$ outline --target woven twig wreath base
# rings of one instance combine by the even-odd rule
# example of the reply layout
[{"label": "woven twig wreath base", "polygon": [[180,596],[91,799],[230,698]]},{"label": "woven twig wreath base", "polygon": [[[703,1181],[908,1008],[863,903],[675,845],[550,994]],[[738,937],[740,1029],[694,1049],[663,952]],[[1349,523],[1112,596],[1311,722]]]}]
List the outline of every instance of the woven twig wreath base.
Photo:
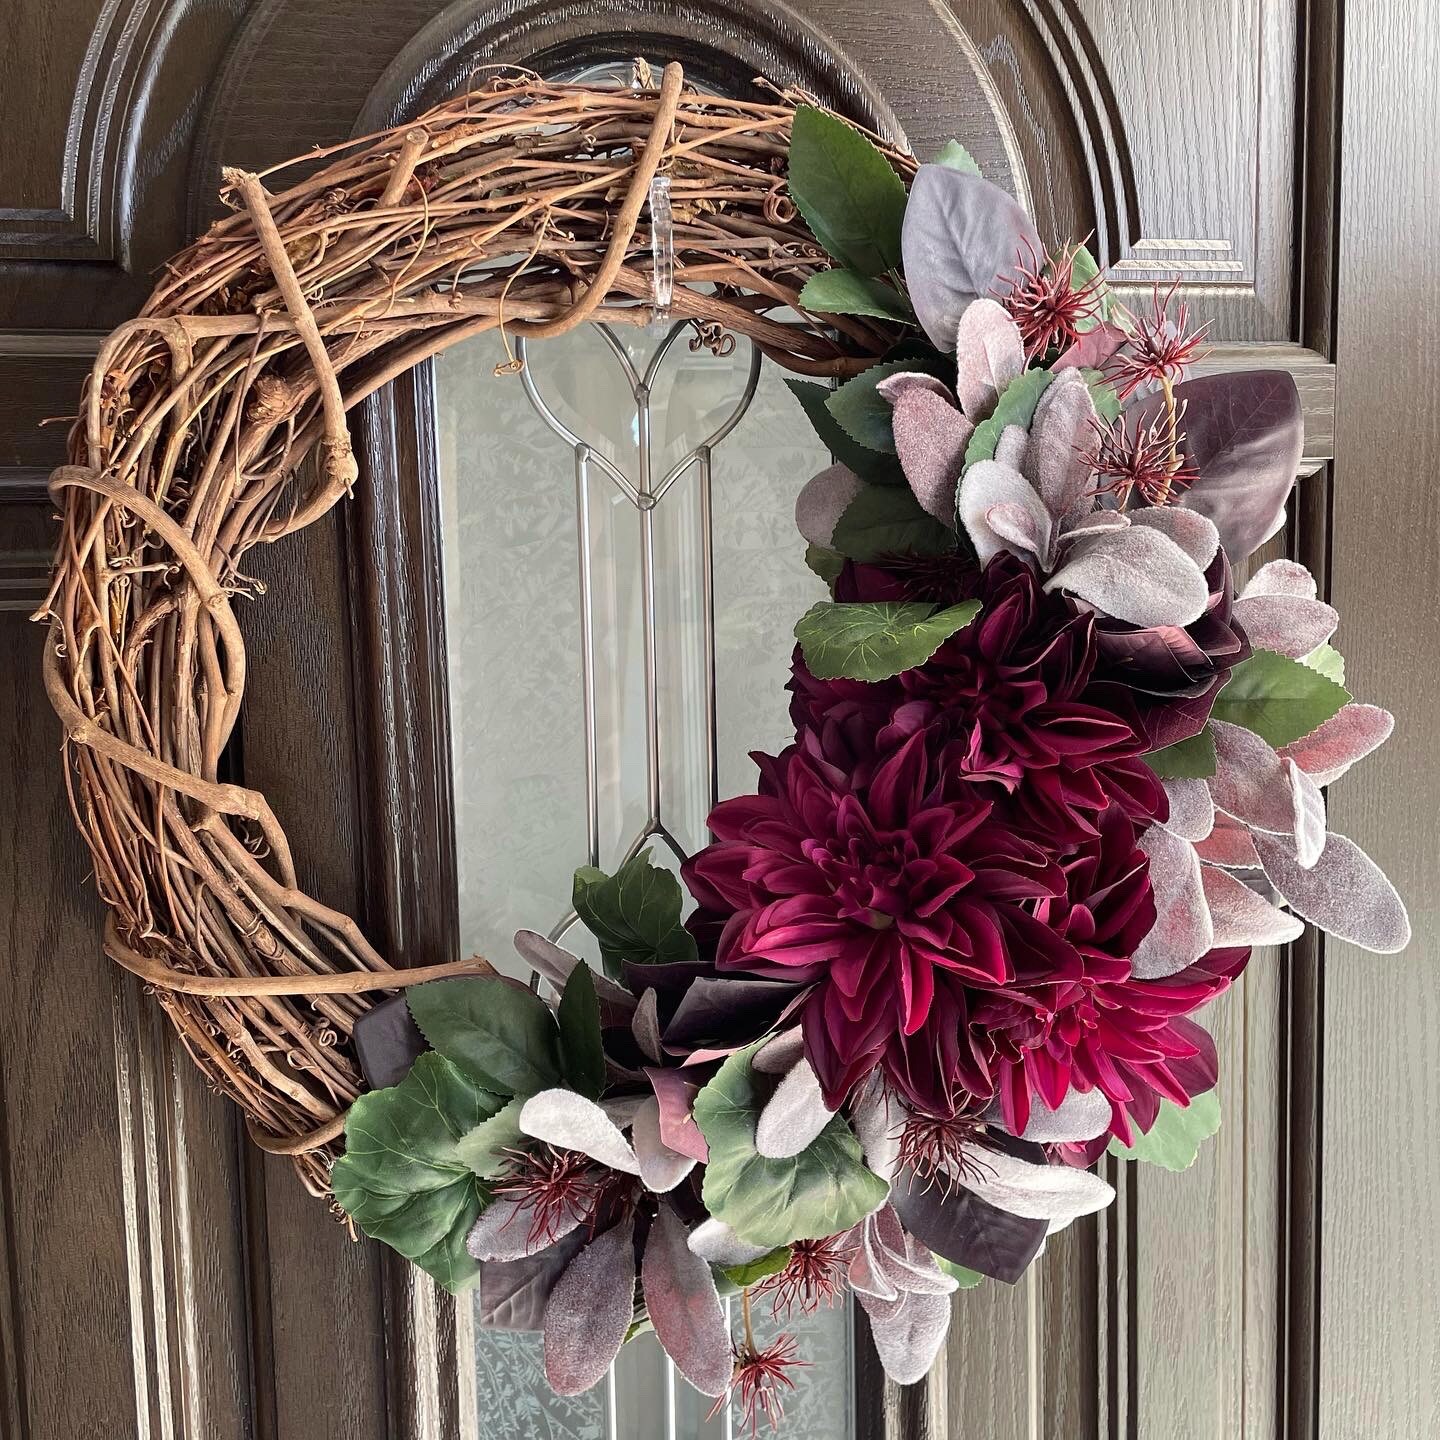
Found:
[{"label": "woven twig wreath base", "polygon": [[[544,339],[589,320],[647,324],[654,279],[647,197],[656,173],[671,177],[675,271],[672,316],[692,319],[710,344],[738,331],[791,370],[818,375],[853,374],[894,338],[878,321],[769,315],[797,303],[805,278],[828,264],[794,209],[784,178],[794,100],[748,104],[684,92],[679,66],[669,66],[658,89],[615,90],[501,77],[401,128],[303,160],[314,172],[276,194],[255,173],[227,172],[224,197],[236,210],[174,259],[138,318],[117,328],[99,351],[64,465],[50,479],[63,523],[52,592],[37,618],[48,620],[46,689],[66,728],[70,798],[107,905],[106,952],[153,988],[201,1070],[244,1108],[257,1143],[293,1157],[308,1188],[323,1195],[347,1107],[364,1085],[349,1042],[354,1021],[387,990],[485,967],[479,960],[401,971],[367,941],[356,922],[301,891],[285,833],[262,793],[218,779],[246,685],[246,655],[235,612],[246,550],[302,530],[347,494],[358,477],[345,411],[428,356],[486,329]],[[914,161],[893,152],[895,167],[908,178]]]}]

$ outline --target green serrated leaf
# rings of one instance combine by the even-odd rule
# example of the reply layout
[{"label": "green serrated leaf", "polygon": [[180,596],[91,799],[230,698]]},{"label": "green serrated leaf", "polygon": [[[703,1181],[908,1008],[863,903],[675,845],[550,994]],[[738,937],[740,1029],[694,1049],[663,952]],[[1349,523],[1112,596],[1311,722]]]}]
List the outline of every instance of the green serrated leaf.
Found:
[{"label": "green serrated leaf", "polygon": [[838,604],[821,601],[814,606],[798,621],[794,631],[811,673],[821,679],[846,678],[872,682],[889,678],[926,662],[948,638],[971,622],[981,607],[977,600],[938,610],[933,604],[892,602]]},{"label": "green serrated leaf", "polygon": [[812,275],[805,283],[799,297],[801,308],[818,313],[871,316],[903,323],[914,323],[913,311],[902,295],[886,282],[845,269],[834,269]]},{"label": "green serrated leaf", "polygon": [[1217,1091],[1212,1090],[1191,1098],[1189,1106],[1181,1107],[1166,1099],[1161,1098],[1159,1112],[1149,1131],[1138,1137],[1133,1147],[1125,1147],[1117,1140],[1110,1141],[1109,1152],[1123,1159],[1141,1160],[1176,1172],[1186,1170],[1196,1159],[1201,1144],[1218,1131],[1222,1119]]},{"label": "green serrated leaf", "polygon": [[897,457],[892,453],[888,454],[873,450],[855,441],[828,411],[827,401],[834,392],[827,385],[792,378],[786,380],[787,386],[799,401],[821,442],[830,452],[836,461],[845,465],[861,478],[877,484],[902,486],[906,483]]},{"label": "green serrated leaf", "polygon": [[952,138],[946,142],[935,155],[930,163],[967,173],[978,175],[982,173],[978,164],[965,146]]},{"label": "green serrated leaf", "polygon": [[1342,655],[1327,641],[1302,658],[1302,663],[1317,671],[1337,684],[1345,685],[1345,663]]},{"label": "green serrated leaf", "polygon": [[1208,725],[1196,735],[1145,755],[1141,758],[1159,778],[1166,779],[1193,778],[1208,778],[1216,773],[1217,757],[1213,734]]},{"label": "green serrated leaf", "polygon": [[789,1263],[792,1253],[791,1246],[781,1246],[754,1260],[745,1264],[723,1268],[723,1273],[730,1283],[741,1289],[748,1288],[763,1279],[784,1269]]},{"label": "green serrated leaf", "polygon": [[560,1083],[555,1021],[548,1007],[526,987],[493,975],[433,981],[409,989],[407,999],[412,1016],[430,1046],[455,1065],[475,1083],[501,1096],[527,1096]]},{"label": "green serrated leaf", "polygon": [[385,1243],[423,1268],[454,1294],[476,1279],[480,1269],[464,1250],[465,1237],[488,1200],[488,1191],[459,1154],[460,1140],[501,1108],[501,1098],[476,1084],[443,1056],[428,1051],[419,1057],[401,1084],[358,1096],[346,1117],[346,1153],[335,1162],[331,1178],[336,1200],[364,1233]]},{"label": "green serrated leaf", "polygon": [[955,550],[957,541],[954,534],[925,511],[909,489],[866,485],[845,508],[831,533],[831,548],[843,556],[856,561],[872,561],[886,555],[901,554],[940,555]]},{"label": "green serrated leaf", "polygon": [[940,1255],[935,1255],[935,1260],[943,1272],[956,1280],[960,1289],[972,1289],[980,1285],[986,1277],[980,1273],[958,1264]]},{"label": "green serrated leaf", "polygon": [[648,963],[694,960],[697,954],[694,938],[681,925],[683,896],[677,879],[667,870],[654,866],[647,851],[623,864],[613,877],[588,866],[575,871],[572,899],[576,912],[598,941],[607,972],[617,978],[623,962]]},{"label": "green serrated leaf", "polygon": [[483,1180],[495,1180],[511,1163],[504,1152],[524,1146],[525,1137],[519,1126],[519,1115],[529,1097],[517,1096],[506,1102],[501,1109],[468,1132],[458,1143],[456,1149],[457,1157]]},{"label": "green serrated leaf", "polygon": [[823,248],[838,262],[869,277],[897,269],[901,263],[901,227],[908,195],[903,182],[883,154],[859,132],[833,115],[809,106],[800,106],[793,118],[788,172],[790,192],[805,221]]},{"label": "green serrated leaf", "polygon": [[1089,390],[1098,415],[1106,421],[1112,422],[1119,418],[1122,408],[1117,391],[1100,370],[1087,368],[1080,372]]},{"label": "green serrated leaf", "polygon": [[565,1079],[580,1094],[598,1100],[604,1087],[606,1073],[597,993],[590,967],[582,961],[573,968],[563,989],[556,1013],[559,1032],[560,1060]]},{"label": "green serrated leaf", "polygon": [[1277,749],[1308,735],[1352,699],[1348,691],[1317,669],[1272,651],[1258,650],[1230,671],[1230,680],[1217,698],[1211,712],[1212,718],[1251,729]]},{"label": "green serrated leaf", "polygon": [[693,1113],[710,1149],[701,1192],[707,1211],[752,1244],[776,1247],[846,1231],[884,1203],[889,1186],[864,1165],[860,1146],[845,1120],[838,1113],[812,1143],[798,1155],[780,1160],[761,1155],[754,1145],[757,1120],[765,1097],[749,1064],[758,1043],[732,1055],[696,1097]]},{"label": "green serrated leaf", "polygon": [[828,586],[832,586],[843,569],[845,558],[834,550],[808,543],[805,553],[805,562],[808,568]]},{"label": "green serrated leaf", "polygon": [[[1072,266],[1071,284],[1072,290],[1077,291],[1101,277],[1102,272],[1097,262],[1087,247],[1082,245],[1075,248]],[[1079,321],[1075,327],[1078,332],[1084,333],[1109,320],[1112,309],[1112,302],[1107,285],[1102,281],[1094,290],[1098,302],[1094,314]]]},{"label": "green serrated leaf", "polygon": [[993,414],[977,427],[966,448],[965,467],[984,459],[993,459],[999,439],[1006,426],[1014,424],[1028,430],[1041,397],[1053,378],[1052,372],[1044,370],[1028,370],[1012,380],[1001,393]]},{"label": "green serrated leaf", "polygon": [[825,403],[829,413],[851,439],[871,450],[893,455],[895,451],[891,404],[878,391],[878,384],[889,376],[917,368],[907,359],[899,359],[873,366],[847,381],[829,394]]}]

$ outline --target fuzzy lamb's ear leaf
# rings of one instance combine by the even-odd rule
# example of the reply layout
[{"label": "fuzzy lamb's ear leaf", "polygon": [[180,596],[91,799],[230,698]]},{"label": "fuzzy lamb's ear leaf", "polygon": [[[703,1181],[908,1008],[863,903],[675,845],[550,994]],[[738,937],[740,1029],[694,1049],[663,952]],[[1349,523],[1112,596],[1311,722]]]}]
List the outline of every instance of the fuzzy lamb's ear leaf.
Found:
[{"label": "fuzzy lamb's ear leaf", "polygon": [[1053,518],[1061,523],[1078,518],[1093,506],[1089,442],[1097,413],[1088,387],[1075,373],[1072,378],[1057,374],[1055,381],[1046,389],[1035,409],[1023,470]]},{"label": "fuzzy lamb's ear leaf", "polygon": [[531,1229],[532,1214],[523,1202],[501,1198],[490,1201],[469,1231],[466,1242],[468,1252],[476,1260],[486,1262],[509,1262],[527,1258],[541,1251],[553,1241],[568,1234],[580,1224],[579,1218],[567,1212],[559,1216],[546,1233],[532,1236]]},{"label": "fuzzy lamb's ear leaf", "polygon": [[802,1058],[786,1075],[761,1111],[756,1128],[755,1145],[760,1154],[773,1159],[783,1159],[799,1154],[815,1140],[831,1119],[833,1113],[825,1106],[818,1077],[806,1059]]},{"label": "fuzzy lamb's ear leaf", "polygon": [[1291,787],[1293,827],[1297,862],[1304,868],[1312,868],[1321,856],[1327,839],[1327,815],[1324,797],[1315,781],[1292,760],[1287,758],[1282,761]]},{"label": "fuzzy lamb's ear leaf", "polygon": [[804,484],[796,500],[795,515],[797,529],[810,544],[826,549],[832,548],[832,538],[836,525],[847,507],[865,487],[864,482],[845,465],[837,463],[819,472]]},{"label": "fuzzy lamb's ear leaf", "polygon": [[1163,785],[1169,801],[1169,815],[1163,826],[1173,834],[1192,843],[1205,839],[1213,830],[1215,822],[1215,808],[1208,785],[1200,778],[1166,778]]},{"label": "fuzzy lamb's ear leaf", "polygon": [[1034,224],[1010,195],[981,177],[942,165],[922,165],[912,183],[903,223],[902,244],[905,278],[917,316],[931,342],[941,351],[953,348],[960,316],[973,300],[1010,287],[1006,279],[1021,261],[1044,254]]},{"label": "fuzzy lamb's ear leaf", "polygon": [[658,1340],[681,1373],[700,1393],[714,1397],[724,1394],[730,1382],[733,1366],[731,1344],[725,1313],[708,1263],[688,1247],[686,1227],[667,1202],[662,1203],[650,1228],[641,1267],[641,1280],[646,1308]]},{"label": "fuzzy lamb's ear leaf", "polygon": [[945,1341],[951,1319],[951,1302],[947,1295],[907,1293],[892,1301],[869,1296],[861,1292],[858,1299],[868,1315],[873,1343],[886,1375],[898,1385],[916,1384],[928,1373]]},{"label": "fuzzy lamb's ear leaf", "polygon": [[1114,1189],[1096,1174],[1062,1164],[1053,1165],[1032,1163],[1002,1151],[988,1151],[978,1157],[974,1174],[965,1175],[963,1185],[992,1206],[1022,1217],[1063,1224],[1106,1207],[1115,1197]]},{"label": "fuzzy lamb's ear leaf", "polygon": [[557,1088],[544,1091],[528,1099],[520,1114],[520,1127],[528,1135],[558,1148],[579,1151],[614,1170],[638,1176],[640,1168],[633,1149],[619,1129],[599,1105],[572,1091]]},{"label": "fuzzy lamb's ear leaf", "polygon": [[1298,661],[1329,640],[1340,623],[1338,613],[1330,606],[1319,600],[1286,595],[1242,595],[1233,605],[1233,617],[1240,623],[1253,647],[1279,653]]},{"label": "fuzzy lamb's ear leaf", "polygon": [[993,299],[985,296],[971,302],[961,314],[955,341],[956,371],[955,393],[965,414],[975,423],[992,414],[1002,392],[1025,368],[1024,343],[1018,327],[1005,309]]},{"label": "fuzzy lamb's ear leaf", "polygon": [[1213,923],[1215,945],[1220,949],[1285,944],[1297,939],[1304,931],[1304,922],[1280,909],[1227,871],[1206,864],[1202,869],[1202,880]]},{"label": "fuzzy lamb's ear leaf", "polygon": [[1213,947],[1213,929],[1202,886],[1199,861],[1193,845],[1155,824],[1142,835],[1137,844],[1150,860],[1150,878],[1157,914],[1155,925],[1139,944],[1132,959],[1132,972],[1137,979],[1161,979],[1185,969]]},{"label": "fuzzy lamb's ear leaf", "polygon": [[1210,725],[1216,746],[1217,769],[1210,782],[1211,793],[1217,808],[1248,826],[1273,833],[1293,833],[1294,816],[1292,788],[1284,761],[1262,737],[1245,727],[1214,719]]},{"label": "fuzzy lamb's ear leaf", "polygon": [[574,1395],[587,1391],[602,1380],[622,1346],[633,1319],[635,1274],[633,1221],[628,1218],[602,1234],[578,1252],[555,1285],[545,1310],[544,1345],[546,1380],[558,1395]]},{"label": "fuzzy lamb's ear leaf", "polygon": [[721,1221],[711,1218],[702,1222],[691,1231],[687,1243],[692,1252],[712,1264],[728,1267],[751,1263],[771,1253],[771,1247],[754,1245],[744,1240],[728,1225]]},{"label": "fuzzy lamb's ear leaf", "polygon": [[1219,535],[1213,523],[1203,515],[1173,506],[1161,507],[1146,507],[1130,512],[1129,517],[1132,524],[1156,530],[1165,535],[1187,554],[1202,573],[1209,567],[1219,547]]},{"label": "fuzzy lamb's ear leaf", "polygon": [[1044,503],[1019,471],[994,460],[983,460],[970,466],[961,482],[957,495],[957,514],[982,566],[997,554],[1009,547],[1001,534],[989,523],[989,511],[1001,505],[1017,505],[1031,515],[1036,533],[1049,550],[1052,522]]},{"label": "fuzzy lamb's ear leaf", "polygon": [[896,450],[908,484],[924,511],[949,528],[954,524],[955,490],[964,462],[964,454],[974,427],[972,422],[960,413],[937,380],[916,372],[904,372],[883,380],[878,390],[893,406],[892,426]]},{"label": "fuzzy lamb's ear leaf", "polygon": [[1280,753],[1293,760],[1321,786],[1330,785],[1343,776],[1354,763],[1379,747],[1393,732],[1394,717],[1382,708],[1360,703],[1351,703],[1344,706],[1310,734],[1283,748]]},{"label": "fuzzy lamb's ear leaf", "polygon": [[1221,1115],[1217,1091],[1212,1090],[1191,1098],[1187,1106],[1182,1107],[1167,1099],[1161,1098],[1159,1112],[1149,1130],[1137,1138],[1133,1146],[1127,1147],[1114,1139],[1109,1146],[1110,1153],[1124,1159],[1142,1160],[1172,1171],[1183,1171],[1193,1163],[1198,1154],[1200,1144],[1219,1130]]},{"label": "fuzzy lamb's ear leaf", "polygon": [[642,1182],[651,1192],[664,1193],[675,1188],[696,1165],[695,1158],[673,1150],[661,1138],[659,1101],[652,1096],[643,1101],[635,1116],[631,1128],[631,1140],[639,1163]]},{"label": "fuzzy lamb's ear leaf", "polygon": [[1239,593],[1239,599],[1250,599],[1269,596],[1315,600],[1318,594],[1317,584],[1312,574],[1301,564],[1288,560],[1274,560],[1260,567],[1250,578]]},{"label": "fuzzy lamb's ear leaf", "polygon": [[[1209,516],[1233,565],[1242,563],[1283,520],[1285,505],[1298,470],[1303,446],[1303,412],[1294,380],[1286,370],[1225,373],[1192,379],[1174,387],[1174,400],[1183,406],[1184,451],[1199,476],[1178,501],[1181,506]],[[1151,423],[1163,410],[1164,397],[1157,393],[1127,407],[1127,425],[1132,414],[1140,425]]]},{"label": "fuzzy lamb's ear leaf", "polygon": [[1332,832],[1318,861],[1308,869],[1299,864],[1291,838],[1256,833],[1253,838],[1266,875],[1282,898],[1296,914],[1332,935],[1375,953],[1390,954],[1406,949],[1412,935],[1405,905],[1384,873],[1352,840]]},{"label": "fuzzy lamb's ear leaf", "polygon": [[1203,613],[1210,597],[1208,585],[1194,561],[1162,532],[1133,525],[1083,537],[1068,547],[1063,562],[1045,583],[1045,591],[1064,590],[1098,609],[1101,613],[1138,626],[1189,625]]}]

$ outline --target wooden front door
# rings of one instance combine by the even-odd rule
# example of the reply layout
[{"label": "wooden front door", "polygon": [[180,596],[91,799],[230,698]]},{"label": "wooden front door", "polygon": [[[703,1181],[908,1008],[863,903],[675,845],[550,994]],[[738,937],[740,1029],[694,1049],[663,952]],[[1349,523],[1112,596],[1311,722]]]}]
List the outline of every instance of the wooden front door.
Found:
[{"label": "wooden front door", "polygon": [[[388,0],[7,0],[0,68],[0,724],[0,1224],[0,1436],[7,1440],[136,1435],[201,1440],[600,1437],[689,1440],[701,1422],[668,1407],[664,1373],[624,1375],[600,1410],[560,1418],[529,1400],[521,1358],[499,1374],[469,1319],[392,1256],[350,1238],[288,1168],[248,1147],[235,1112],[204,1089],[150,997],[100,955],[100,911],[67,807],[57,728],[39,680],[43,631],[25,618],[43,600],[52,529],[45,482],[100,336],[137,309],[163,260],[211,219],[221,163],[257,167],[409,116],[486,64],[519,63],[559,74],[632,57],[679,58],[702,84],[732,89],[759,73],[806,90],[929,153],[953,134],[1030,207],[1046,239],[1087,235],[1133,299],[1178,273],[1194,310],[1214,321],[1211,367],[1281,366],[1294,372],[1307,408],[1306,473],[1283,544],[1319,574],[1350,626],[1340,637],[1356,680],[1398,713],[1399,738],[1338,801],[1343,823],[1395,877],[1419,923],[1408,955],[1386,962],[1313,941],[1261,957],[1212,1017],[1223,1059],[1225,1126],[1195,1170],[1183,1177],[1111,1167],[1117,1205],[1064,1234],[1023,1284],[961,1293],[947,1353],[929,1381],[904,1393],[882,1384],[862,1328],[834,1332],[825,1372],[840,1401],[791,1435],[1009,1440],[1410,1437],[1436,1432],[1438,1111],[1427,1095],[1440,1054],[1433,932],[1440,770],[1429,735],[1439,689],[1420,642],[1438,617],[1433,479],[1440,419],[1430,366],[1440,281],[1424,198],[1433,192],[1440,17],[1415,0],[1378,7],[1254,0],[936,0],[671,3],[667,0]],[[464,569],[496,558],[466,545],[467,507],[497,472],[475,467],[472,401],[485,357],[459,352],[371,402],[354,422],[365,471],[355,504],[259,560],[266,592],[245,613],[251,677],[235,767],[284,817],[311,892],[356,915],[386,953],[422,964],[467,942],[465,804],[522,807],[510,792],[485,789],[503,718],[455,695],[511,662],[459,622]],[[534,442],[535,478],[571,495],[570,460]],[[514,390],[495,426],[522,425]]]}]

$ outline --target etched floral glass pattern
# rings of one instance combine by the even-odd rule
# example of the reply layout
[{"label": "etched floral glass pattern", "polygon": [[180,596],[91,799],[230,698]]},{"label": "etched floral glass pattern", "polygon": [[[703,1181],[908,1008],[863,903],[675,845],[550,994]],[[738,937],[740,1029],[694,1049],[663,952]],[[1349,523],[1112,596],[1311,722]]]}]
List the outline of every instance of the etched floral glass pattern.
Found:
[{"label": "etched floral glass pattern", "polygon": [[[788,739],[786,683],[794,620],[824,592],[804,564],[792,517],[798,487],[827,459],[773,366],[761,365],[753,398],[746,400],[752,359],[744,342],[726,357],[691,348],[688,328],[672,338],[649,386],[648,428],[635,386],[666,341],[667,330],[584,329],[529,351],[530,378],[550,419],[528,398],[520,378],[492,373],[507,356],[494,336],[467,342],[436,360],[461,942],[511,973],[522,973],[509,939],[518,927],[565,932],[572,870],[592,860],[611,869],[645,837],[657,862],[672,864],[701,843],[712,797],[753,789],[752,749],[776,749]],[[738,1416],[726,1411],[707,1421],[709,1403],[676,1378],[652,1336],[627,1345],[606,1384],[581,1397],[555,1398],[544,1383],[541,1337],[479,1331],[474,1345],[478,1431],[489,1440],[723,1440],[737,1432]],[[851,1432],[849,1316],[843,1308],[787,1320],[811,1366],[798,1371],[784,1429],[793,1440],[841,1440]],[[710,514],[705,509],[706,455],[665,478],[732,416],[736,421],[709,458]],[[592,729],[586,722],[584,660],[589,611]],[[584,932],[576,926],[564,939],[584,951]],[[582,535],[590,600],[582,603]],[[713,575],[713,629],[706,599],[706,576]],[[653,685],[647,686],[647,650],[653,653]],[[714,684],[706,683],[713,636]],[[762,1332],[775,1328],[761,1304]],[[712,768],[709,711],[714,706]]]}]

